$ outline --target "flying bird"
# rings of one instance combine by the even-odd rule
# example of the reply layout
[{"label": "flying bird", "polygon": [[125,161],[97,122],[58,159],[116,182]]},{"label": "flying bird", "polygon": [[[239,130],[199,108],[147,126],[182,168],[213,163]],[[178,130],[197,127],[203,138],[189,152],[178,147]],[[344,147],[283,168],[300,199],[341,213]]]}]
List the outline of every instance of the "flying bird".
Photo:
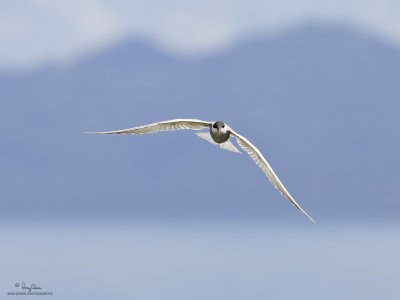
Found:
[{"label": "flying bird", "polygon": [[203,121],[195,119],[174,119],[131,128],[114,131],[98,132],[85,132],[92,134],[144,134],[162,131],[171,131],[188,129],[195,130],[209,129],[209,132],[201,132],[195,133],[200,137],[208,141],[213,144],[218,145],[223,149],[237,153],[241,153],[229,140],[230,136],[235,137],[237,142],[244,151],[246,151],[256,164],[256,165],[260,167],[275,188],[279,191],[299,210],[313,222],[316,222],[303,210],[286,189],[269,164],[260,151],[250,142],[243,136],[234,131],[226,124],[221,121],[211,122]]}]

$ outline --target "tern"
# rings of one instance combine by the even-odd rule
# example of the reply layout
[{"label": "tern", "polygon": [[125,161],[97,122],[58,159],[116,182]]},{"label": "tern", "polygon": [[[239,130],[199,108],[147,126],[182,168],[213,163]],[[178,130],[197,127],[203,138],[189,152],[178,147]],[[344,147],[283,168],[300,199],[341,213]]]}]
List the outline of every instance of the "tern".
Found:
[{"label": "tern", "polygon": [[250,142],[243,136],[234,131],[234,130],[222,121],[209,122],[195,119],[174,119],[171,120],[153,123],[147,125],[114,131],[96,132],[85,132],[92,134],[144,134],[162,131],[171,131],[188,129],[195,130],[209,129],[209,132],[200,132],[196,133],[199,137],[204,139],[213,144],[218,145],[223,149],[238,153],[242,153],[228,140],[231,136],[235,137],[237,142],[244,151],[252,158],[256,165],[260,167],[275,188],[290,201],[291,204],[299,210],[313,222],[315,222],[300,206],[289,193],[260,151]]}]

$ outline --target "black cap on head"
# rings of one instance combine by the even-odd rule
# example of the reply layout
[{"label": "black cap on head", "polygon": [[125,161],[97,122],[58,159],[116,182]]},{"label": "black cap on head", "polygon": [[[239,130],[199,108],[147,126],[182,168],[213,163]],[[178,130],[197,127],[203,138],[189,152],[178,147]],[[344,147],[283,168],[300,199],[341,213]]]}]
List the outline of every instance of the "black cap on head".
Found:
[{"label": "black cap on head", "polygon": [[218,121],[214,123],[213,126],[215,128],[224,128],[225,126],[225,125],[222,121]]}]

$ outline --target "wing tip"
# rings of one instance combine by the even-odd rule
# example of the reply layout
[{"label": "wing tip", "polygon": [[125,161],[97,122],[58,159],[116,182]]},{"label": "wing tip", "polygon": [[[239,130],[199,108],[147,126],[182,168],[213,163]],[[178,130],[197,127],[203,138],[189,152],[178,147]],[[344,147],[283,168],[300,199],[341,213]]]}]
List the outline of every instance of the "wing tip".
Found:
[{"label": "wing tip", "polygon": [[307,214],[295,200],[291,197],[287,199],[289,199],[289,200],[292,204],[293,205],[301,212],[312,222],[315,224],[316,224],[316,221]]},{"label": "wing tip", "polygon": [[90,132],[86,131],[83,133],[88,134],[106,134],[106,132]]},{"label": "wing tip", "polygon": [[108,132],[83,132],[86,134],[122,134],[119,132],[115,132],[112,131]]},{"label": "wing tip", "polygon": [[312,222],[312,223],[316,224],[316,221],[312,219],[312,218],[308,216],[309,218]]},{"label": "wing tip", "polygon": [[300,209],[301,212],[306,216],[307,216],[307,218],[313,222],[315,224],[316,224],[316,220],[315,222],[314,219],[309,216],[304,210]]}]

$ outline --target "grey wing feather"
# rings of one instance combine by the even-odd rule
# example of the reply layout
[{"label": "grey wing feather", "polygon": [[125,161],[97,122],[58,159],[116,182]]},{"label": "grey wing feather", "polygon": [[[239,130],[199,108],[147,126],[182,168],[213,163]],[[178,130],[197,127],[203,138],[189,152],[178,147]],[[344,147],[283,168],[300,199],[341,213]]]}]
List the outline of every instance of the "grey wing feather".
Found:
[{"label": "grey wing feather", "polygon": [[293,205],[305,215],[313,222],[315,222],[300,206],[293,198],[286,189],[273,170],[267,161],[258,149],[244,137],[231,130],[231,134],[236,137],[238,143],[249,155],[257,165],[261,168],[275,188],[279,190]]},{"label": "grey wing feather", "polygon": [[164,121],[136,127],[121,130],[100,132],[88,132],[86,133],[99,134],[144,134],[157,132],[162,131],[171,131],[187,129],[196,130],[200,130],[204,128],[209,128],[213,123],[194,119],[175,119],[173,120]]}]

